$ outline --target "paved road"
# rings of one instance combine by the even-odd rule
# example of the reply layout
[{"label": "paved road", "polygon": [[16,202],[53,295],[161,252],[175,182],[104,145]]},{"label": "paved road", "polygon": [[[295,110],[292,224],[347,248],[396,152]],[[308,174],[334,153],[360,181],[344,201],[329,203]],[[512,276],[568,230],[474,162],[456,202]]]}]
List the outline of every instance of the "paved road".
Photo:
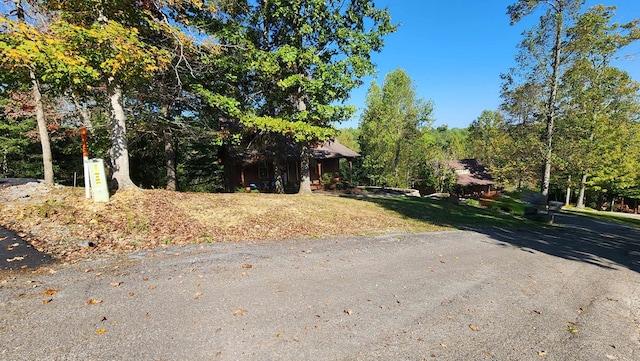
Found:
[{"label": "paved road", "polygon": [[51,263],[52,259],[48,254],[44,254],[36,250],[21,237],[17,234],[4,228],[0,227],[0,270],[18,270],[27,268],[31,269]]},{"label": "paved road", "polygon": [[566,215],[557,216],[558,225],[545,230],[514,233],[503,229],[484,232],[460,231],[374,237],[251,243],[213,244],[138,253],[127,258],[109,259],[70,266],[45,266],[37,273],[0,273],[0,360],[640,360],[640,231]]}]

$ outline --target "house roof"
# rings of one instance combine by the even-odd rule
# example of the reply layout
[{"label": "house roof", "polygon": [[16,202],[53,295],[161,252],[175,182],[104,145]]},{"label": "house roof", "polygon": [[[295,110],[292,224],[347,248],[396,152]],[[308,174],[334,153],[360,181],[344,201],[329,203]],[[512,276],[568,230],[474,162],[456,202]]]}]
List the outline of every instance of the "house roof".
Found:
[{"label": "house roof", "polygon": [[345,158],[351,158],[360,157],[360,154],[354,151],[343,145],[336,140],[331,141],[327,141],[322,144],[322,146],[314,148],[313,151],[313,158],[318,159]]},{"label": "house roof", "polygon": [[481,163],[476,159],[464,159],[460,160],[449,162],[449,166],[455,170],[456,174],[456,184],[463,186],[488,185],[492,185],[495,183],[492,177]]}]

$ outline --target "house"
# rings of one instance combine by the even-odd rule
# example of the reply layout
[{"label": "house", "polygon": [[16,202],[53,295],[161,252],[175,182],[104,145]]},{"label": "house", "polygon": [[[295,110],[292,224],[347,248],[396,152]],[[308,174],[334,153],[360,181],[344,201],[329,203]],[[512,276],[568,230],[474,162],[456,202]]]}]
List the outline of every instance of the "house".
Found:
[{"label": "house", "polygon": [[492,194],[492,187],[495,183],[492,176],[488,172],[484,166],[476,159],[461,159],[463,160],[451,161],[450,160],[449,165],[453,170],[456,176],[456,193],[461,196],[468,196],[466,195],[477,196]]},{"label": "house", "polygon": [[[256,189],[267,192],[272,191],[275,183],[275,170],[274,159],[278,156],[282,158],[283,153],[285,159],[278,162],[283,183],[288,192],[296,192],[300,182],[300,153],[295,145],[291,144],[281,145],[279,150],[268,150],[235,152],[233,156],[228,155],[225,159],[225,177],[231,191],[240,188]],[[341,144],[336,140],[325,142],[312,149],[312,160],[310,164],[310,177],[312,184],[312,190],[322,187],[321,180],[323,174],[333,174],[340,171],[340,159],[348,158],[350,168],[352,159],[361,155]]]}]

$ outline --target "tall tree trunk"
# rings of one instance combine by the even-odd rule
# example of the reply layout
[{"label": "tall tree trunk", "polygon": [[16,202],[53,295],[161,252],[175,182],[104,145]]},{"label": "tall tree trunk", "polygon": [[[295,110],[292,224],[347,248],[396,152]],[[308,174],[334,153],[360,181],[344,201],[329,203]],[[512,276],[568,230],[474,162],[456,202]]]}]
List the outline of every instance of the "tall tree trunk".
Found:
[{"label": "tall tree trunk", "polygon": [[279,194],[283,194],[284,192],[284,188],[281,170],[277,160],[274,159],[273,163],[274,173],[274,193]]},{"label": "tall tree trunk", "polygon": [[571,194],[571,175],[569,175],[568,179],[568,183],[567,188],[565,202],[565,206],[567,206],[570,204]]},{"label": "tall tree trunk", "polygon": [[[43,158],[44,178],[45,184],[53,185],[54,181],[54,177],[52,155],[50,143],[45,116],[40,86],[33,69],[30,69],[29,74],[30,81],[31,81],[34,104],[36,109],[36,118],[41,145]],[[13,0],[15,8],[16,15],[19,21],[25,23],[25,18],[24,10],[21,0]]]},{"label": "tall tree trunk", "polygon": [[304,145],[302,148],[301,157],[301,164],[300,185],[298,194],[312,194],[311,188],[310,171],[310,163],[311,153],[308,145]]},{"label": "tall tree trunk", "polygon": [[36,109],[36,117],[43,157],[44,179],[45,184],[54,185],[54,177],[52,155],[49,134],[48,136],[47,124],[44,113],[44,107],[40,90],[40,85],[36,78],[33,70],[30,70],[30,77],[32,84],[32,91]]},{"label": "tall tree trunk", "polygon": [[109,78],[109,97],[112,111],[111,118],[111,137],[112,145],[111,149],[112,165],[112,178],[117,184],[118,190],[137,189],[130,177],[129,158],[126,134],[126,118],[122,104],[122,89],[119,85],[115,83],[114,78]]},{"label": "tall tree trunk", "polygon": [[544,157],[544,170],[541,188],[542,195],[548,198],[549,192],[553,150],[553,143],[554,125],[556,114],[556,106],[560,72],[560,67],[562,47],[563,18],[562,9],[557,9],[556,18],[556,29],[554,41],[551,85],[549,97],[546,107],[546,147]]},{"label": "tall tree trunk", "polygon": [[[303,144],[301,154],[301,177],[299,190],[298,194],[312,194],[311,188],[310,171],[310,165],[311,151],[308,143]],[[297,110],[301,112],[306,110],[306,105],[302,96],[299,96],[296,102],[296,106]]]},{"label": "tall tree trunk", "polygon": [[173,137],[170,129],[168,126],[163,129],[164,148],[165,152],[167,182],[166,189],[172,191],[177,191],[176,161],[176,156],[174,146]]},{"label": "tall tree trunk", "polygon": [[584,169],[581,179],[578,197],[576,208],[580,209],[584,209],[585,207],[584,201],[586,184],[587,178],[587,173]]},{"label": "tall tree trunk", "polygon": [[161,116],[166,123],[166,125],[162,127],[165,156],[166,173],[167,179],[166,189],[172,191],[177,191],[176,155],[174,145],[174,140],[170,125],[169,124],[169,110],[170,106],[167,102],[163,102],[160,111]]}]

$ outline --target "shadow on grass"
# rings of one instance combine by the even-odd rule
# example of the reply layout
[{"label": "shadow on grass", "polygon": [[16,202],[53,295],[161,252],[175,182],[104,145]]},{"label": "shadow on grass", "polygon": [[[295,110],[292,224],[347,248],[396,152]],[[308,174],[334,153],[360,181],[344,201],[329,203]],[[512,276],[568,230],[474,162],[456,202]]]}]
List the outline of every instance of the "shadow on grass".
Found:
[{"label": "shadow on grass", "polygon": [[609,269],[624,267],[636,272],[640,272],[640,229],[574,214],[563,212],[556,215],[554,225],[532,222],[520,217],[494,210],[464,205],[453,204],[447,200],[433,200],[407,197],[385,198],[376,198],[370,197],[362,200],[373,203],[412,219],[428,222],[432,224],[460,229],[469,229],[489,236],[505,246],[514,246],[527,250],[540,252],[570,260],[578,261]]},{"label": "shadow on grass", "polygon": [[0,270],[31,270],[46,264],[52,263],[53,259],[50,255],[40,252],[30,245],[16,233],[0,227]]}]

